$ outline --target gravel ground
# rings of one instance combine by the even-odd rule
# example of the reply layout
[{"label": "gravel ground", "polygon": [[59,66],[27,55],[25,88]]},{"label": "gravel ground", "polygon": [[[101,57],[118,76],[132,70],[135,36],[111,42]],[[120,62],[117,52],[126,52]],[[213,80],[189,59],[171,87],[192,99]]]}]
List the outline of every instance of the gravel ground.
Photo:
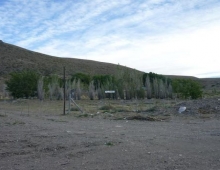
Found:
[{"label": "gravel ground", "polygon": [[[67,169],[116,170],[130,170],[134,169],[143,170],[187,170],[191,169],[208,170],[218,170],[220,166],[220,121],[218,117],[219,109],[218,111],[219,102],[216,98],[205,102],[203,107],[204,100],[190,101],[178,104],[175,108],[171,108],[170,112],[180,106],[186,105],[187,109],[186,114],[172,114],[169,120],[163,121],[118,120],[82,117],[83,118],[74,117],[70,115],[65,116],[46,114],[30,114],[23,112],[0,110],[0,170],[42,170]],[[202,109],[205,110],[215,110],[211,113],[203,113]],[[205,118],[200,116],[194,116],[199,114],[202,115],[212,115]]]}]

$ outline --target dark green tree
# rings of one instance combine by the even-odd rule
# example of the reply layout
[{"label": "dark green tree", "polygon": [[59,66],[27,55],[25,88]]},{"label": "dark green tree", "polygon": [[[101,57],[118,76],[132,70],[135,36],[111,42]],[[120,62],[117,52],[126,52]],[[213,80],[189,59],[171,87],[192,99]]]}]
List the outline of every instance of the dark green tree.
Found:
[{"label": "dark green tree", "polygon": [[11,94],[13,97],[17,98],[21,98],[26,97],[24,98],[33,97],[37,95],[37,85],[39,77],[39,74],[33,71],[29,71],[25,70],[27,71],[17,72],[11,73],[10,76],[11,76],[9,80],[7,82],[6,80],[7,89]]},{"label": "dark green tree", "polygon": [[172,82],[172,86],[175,93],[177,93],[180,97],[184,98],[188,98],[191,97],[192,99],[196,99],[202,97],[202,88],[200,84],[196,81],[189,79],[174,79]]},{"label": "dark green tree", "polygon": [[91,76],[87,74],[81,73],[77,73],[73,75],[72,74],[71,81],[77,80],[76,81],[80,80],[82,84],[89,86],[89,85],[91,81]]},{"label": "dark green tree", "polygon": [[114,81],[114,77],[110,75],[96,75],[92,77],[92,79],[94,82],[95,89],[96,89],[100,88],[104,86],[108,83],[110,82],[111,83],[115,82]]},{"label": "dark green tree", "polygon": [[148,76],[150,80],[150,84],[151,82],[152,84],[155,79],[159,80],[162,79],[164,83],[167,82],[169,84],[173,81],[169,78],[162,75],[151,72],[147,73],[144,73],[142,77],[143,81],[143,85],[145,86],[146,84],[146,80]]}]

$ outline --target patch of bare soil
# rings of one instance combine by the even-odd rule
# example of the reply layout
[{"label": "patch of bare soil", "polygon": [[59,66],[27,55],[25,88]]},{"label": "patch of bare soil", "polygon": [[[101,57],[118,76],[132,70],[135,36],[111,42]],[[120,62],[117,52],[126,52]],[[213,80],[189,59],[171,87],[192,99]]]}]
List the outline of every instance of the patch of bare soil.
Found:
[{"label": "patch of bare soil", "polygon": [[[108,170],[114,169],[129,170],[135,169],[142,170],[176,170],[174,169],[183,170],[196,169],[205,170],[209,169],[216,170],[220,168],[220,121],[218,117],[219,111],[219,101],[216,99],[202,100],[182,102],[173,107],[168,108],[163,112],[162,107],[153,111],[170,114],[170,119],[165,121],[140,121],[143,117],[137,116],[129,120],[128,118],[120,120],[108,119],[104,119],[97,116],[93,117],[77,117],[70,114],[62,117],[60,114],[34,113],[25,110],[21,111],[10,109],[1,108],[2,102],[0,103],[0,170],[14,169],[19,170],[46,170],[62,169],[71,170],[75,169]],[[204,115],[200,109],[210,111],[212,116],[206,118],[202,118],[198,115]],[[183,105],[187,107],[186,113],[177,114],[178,107]],[[146,117],[147,113],[142,113]]]},{"label": "patch of bare soil", "polygon": [[205,115],[210,116],[219,117],[220,109],[220,98],[209,98],[211,99],[207,99],[191,100],[182,102],[176,105],[178,107],[185,106],[186,108],[186,112],[185,110],[184,114],[188,114],[195,115],[202,117]]}]

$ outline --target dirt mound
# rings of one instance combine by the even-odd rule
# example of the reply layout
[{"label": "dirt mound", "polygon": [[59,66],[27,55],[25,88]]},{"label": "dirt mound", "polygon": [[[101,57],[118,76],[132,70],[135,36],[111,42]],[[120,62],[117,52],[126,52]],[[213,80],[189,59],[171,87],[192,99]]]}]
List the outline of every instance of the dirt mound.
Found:
[{"label": "dirt mound", "polygon": [[186,112],[184,113],[197,114],[220,114],[220,99],[216,98],[212,98],[210,99],[205,99],[193,100],[185,101],[176,105],[176,107],[186,106]]}]

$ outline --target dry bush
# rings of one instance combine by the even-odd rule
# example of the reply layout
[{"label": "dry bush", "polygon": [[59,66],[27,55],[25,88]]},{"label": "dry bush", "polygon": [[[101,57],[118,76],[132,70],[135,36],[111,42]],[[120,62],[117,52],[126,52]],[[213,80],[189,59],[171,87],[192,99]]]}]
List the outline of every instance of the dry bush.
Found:
[{"label": "dry bush", "polygon": [[39,100],[43,100],[44,98],[44,93],[45,95],[44,88],[44,84],[43,77],[40,77],[38,81],[37,91],[38,93],[38,98]]},{"label": "dry bush", "polygon": [[94,83],[92,80],[89,85],[89,96],[90,100],[94,100],[95,98],[95,88]]},{"label": "dry bush", "polygon": [[147,94],[147,98],[150,99],[152,98],[152,90],[151,83],[148,75],[146,78],[145,87],[146,85]]},{"label": "dry bush", "polygon": [[101,110],[116,110],[114,109],[116,108],[111,105],[105,105],[99,108]]}]

